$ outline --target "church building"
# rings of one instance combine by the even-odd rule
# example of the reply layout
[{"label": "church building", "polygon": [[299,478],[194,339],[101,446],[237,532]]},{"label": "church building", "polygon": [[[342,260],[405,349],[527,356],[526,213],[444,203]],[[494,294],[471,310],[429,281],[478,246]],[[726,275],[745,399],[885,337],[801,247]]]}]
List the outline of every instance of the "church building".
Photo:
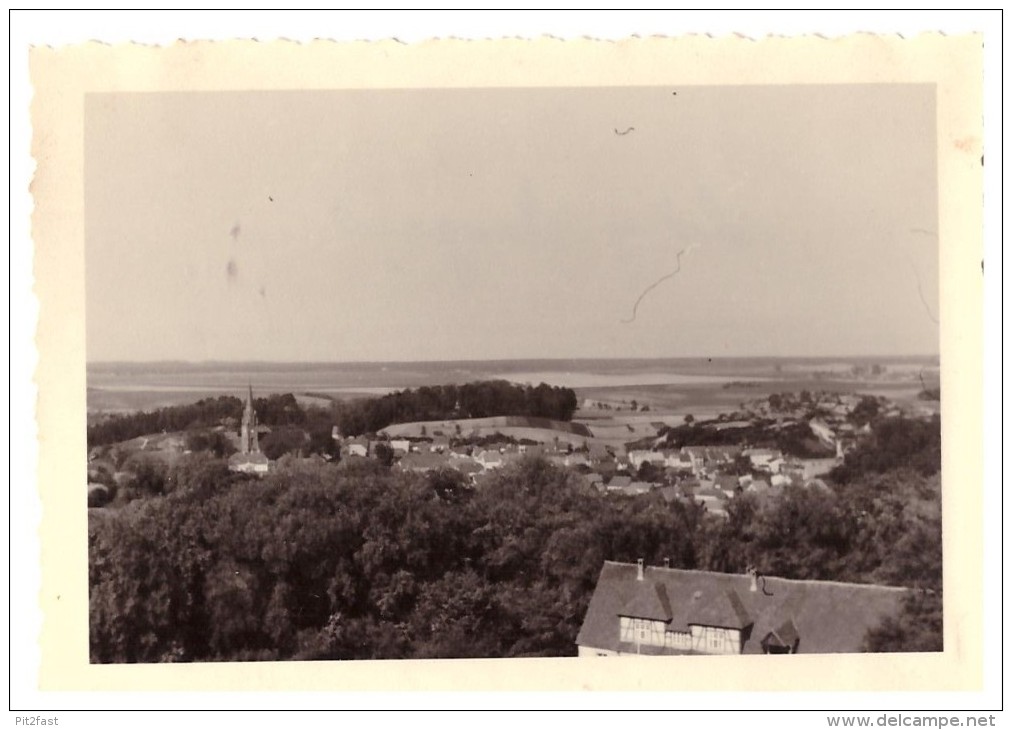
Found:
[{"label": "church building", "polygon": [[229,460],[229,469],[238,472],[262,474],[268,471],[269,465],[267,457],[261,452],[259,447],[257,418],[253,403],[252,389],[250,384],[242,418],[240,433],[240,449],[238,453],[232,455]]}]

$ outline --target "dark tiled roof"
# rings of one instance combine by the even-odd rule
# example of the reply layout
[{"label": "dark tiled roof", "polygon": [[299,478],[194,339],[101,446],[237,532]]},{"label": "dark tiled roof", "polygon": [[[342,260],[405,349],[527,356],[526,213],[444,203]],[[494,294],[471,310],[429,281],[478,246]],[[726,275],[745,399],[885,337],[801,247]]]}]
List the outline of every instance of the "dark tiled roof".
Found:
[{"label": "dark tiled roof", "polygon": [[642,618],[667,622],[672,619],[671,608],[664,585],[645,580],[636,582],[631,591],[632,595],[620,611],[620,615],[631,617]]},{"label": "dark tiled roof", "polygon": [[799,637],[798,651],[802,653],[835,653],[860,651],[867,631],[885,618],[899,614],[906,589],[892,587],[817,581],[799,581],[768,577],[760,581],[758,591],[750,591],[751,580],[747,575],[646,567],[643,583],[637,582],[637,565],[605,562],[577,640],[578,645],[620,651],[618,615],[639,605],[634,602],[638,586],[644,583],[663,587],[670,609],[672,630],[688,631],[689,622],[716,621],[720,625],[738,627],[747,620],[753,623],[742,653],[762,653],[761,641],[772,632],[787,644],[794,636]]},{"label": "dark tiled roof", "polygon": [[779,627],[772,632],[772,636],[783,646],[791,646],[800,638],[799,633],[792,620],[788,619]]},{"label": "dark tiled roof", "polygon": [[729,589],[710,596],[709,600],[705,600],[702,594],[698,600],[690,599],[690,603],[685,620],[686,626],[678,629],[684,631],[691,624],[729,628],[743,629],[753,623],[741,600],[734,590]]}]

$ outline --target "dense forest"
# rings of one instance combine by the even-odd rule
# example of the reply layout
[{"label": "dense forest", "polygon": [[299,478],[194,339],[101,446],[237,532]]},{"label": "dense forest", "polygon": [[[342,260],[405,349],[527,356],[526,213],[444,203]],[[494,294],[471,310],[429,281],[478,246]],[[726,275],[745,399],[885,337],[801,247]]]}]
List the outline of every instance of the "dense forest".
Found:
[{"label": "dense forest", "polygon": [[779,428],[774,420],[755,419],[748,424],[737,427],[714,428],[722,424],[700,424],[694,422],[672,427],[665,427],[659,432],[667,448],[701,445],[738,445],[747,444],[752,447],[762,447],[775,448],[787,455],[803,458],[832,457],[836,451],[826,446],[816,438],[806,423],[797,423]]},{"label": "dense forest", "polygon": [[[239,398],[231,396],[219,396],[214,398],[202,399],[192,404],[165,407],[153,410],[113,416],[88,427],[87,438],[89,448],[123,441],[149,434],[172,431],[207,429],[223,425],[237,428],[242,416],[244,402]],[[292,394],[283,394],[273,394],[265,398],[254,398],[254,406],[260,423],[271,426],[302,425],[310,418],[306,409],[302,408]]]},{"label": "dense forest", "polygon": [[[346,437],[374,433],[392,424],[416,421],[497,416],[524,416],[569,422],[578,405],[573,389],[550,386],[543,383],[537,386],[514,385],[506,381],[482,381],[461,385],[428,386],[396,392],[379,397],[333,402],[329,408],[302,407],[291,393],[253,399],[259,424],[272,427],[302,427],[319,446],[311,451],[321,451],[334,423]],[[88,448],[116,443],[153,433],[207,429],[222,426],[238,428],[245,402],[233,396],[220,396],[201,400],[193,404],[166,407],[149,411],[113,416],[87,427]],[[286,437],[275,437],[273,441],[291,440],[294,430],[289,430]],[[286,451],[274,448],[280,454]]]},{"label": "dense forest", "polygon": [[264,479],[229,473],[223,461],[206,453],[191,455],[153,474],[111,508],[91,510],[89,522],[90,648],[94,662],[461,657],[567,656],[575,654],[574,641],[604,559],[650,563],[739,573],[751,564],[767,575],[894,584],[915,587],[904,615],[868,634],[867,650],[928,650],[941,648],[941,528],[937,441],[937,424],[902,419],[875,424],[875,437],[851,454],[828,490],[789,488],[779,497],[762,500],[742,494],[729,501],[727,521],[708,517],[698,506],[665,501],[658,493],[632,497],[599,494],[574,475],[535,457],[508,467],[474,490],[454,471],[410,476],[367,459],[337,464],[286,458]]},{"label": "dense forest", "polygon": [[575,393],[572,389],[541,384],[537,386],[524,386],[498,380],[455,385],[430,386],[395,392],[381,397],[336,404],[336,421],[341,432],[345,437],[377,432],[389,425],[399,423],[464,418],[480,418],[496,416],[524,416],[564,421],[570,421],[578,405]]}]

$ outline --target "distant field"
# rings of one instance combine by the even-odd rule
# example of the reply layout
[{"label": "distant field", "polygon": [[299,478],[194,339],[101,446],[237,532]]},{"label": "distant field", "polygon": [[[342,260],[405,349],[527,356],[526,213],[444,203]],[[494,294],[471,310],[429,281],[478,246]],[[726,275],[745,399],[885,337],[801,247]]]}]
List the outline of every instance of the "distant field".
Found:
[{"label": "distant field", "polygon": [[[378,395],[406,388],[500,378],[518,382],[574,387],[581,403],[587,398],[617,405],[633,400],[661,414],[699,414],[734,409],[739,403],[775,392],[829,390],[915,396],[921,387],[921,377],[930,388],[938,384],[938,358],[777,359],[773,358],[689,358],[634,360],[529,360],[473,362],[365,363],[94,363],[87,366],[89,412],[127,412],[181,404],[219,395],[242,396],[248,383],[257,395],[291,392],[301,398],[314,397],[345,399]],[[860,379],[847,369],[877,365],[885,369],[881,377]],[[597,409],[583,410],[577,415],[595,419],[602,415]]]},{"label": "distant field", "polygon": [[[551,384],[576,389],[586,389],[598,387],[659,386],[690,386],[722,384],[735,380],[735,376],[721,375],[703,375],[683,374],[675,372],[610,373],[564,372],[541,371],[504,374],[503,378],[519,384],[536,384],[542,382],[550,382]],[[753,380],[770,380],[766,377],[749,376]]]},{"label": "distant field", "polygon": [[[100,413],[125,413],[193,403],[201,399],[228,395],[245,398],[245,388],[221,388],[212,386],[196,389],[187,387],[151,386],[134,385],[126,388],[108,387],[88,387],[87,406],[89,412]],[[266,387],[254,386],[255,396],[260,397],[278,393],[293,393],[301,405],[327,406],[331,401],[370,397],[392,392],[393,388],[350,388],[314,389],[310,394],[282,385],[275,385]]]},{"label": "distant field", "polygon": [[586,437],[592,435],[586,426],[577,423],[554,421],[548,419],[519,416],[502,416],[496,417],[465,419],[453,419],[395,424],[387,427],[382,430],[392,436],[432,436],[442,434],[448,436],[454,436],[459,428],[461,435],[486,435],[497,432],[505,433],[505,429],[511,429],[515,431],[532,431],[543,432],[547,431],[579,437]]},{"label": "distant field", "polygon": [[622,419],[616,419],[589,423],[571,422],[547,422],[543,419],[528,419],[524,417],[495,417],[489,418],[420,422],[391,425],[382,431],[392,437],[446,436],[451,437],[458,435],[457,425],[461,437],[484,437],[500,435],[520,440],[530,440],[544,444],[567,443],[575,447],[597,444],[621,448],[625,443],[654,435],[656,431],[646,422],[626,424]]},{"label": "distant field", "polygon": [[[899,401],[914,400],[922,388],[919,380],[900,382],[891,381],[804,379],[792,377],[783,377],[761,381],[748,381],[747,388],[732,384],[728,387],[708,385],[653,385],[620,387],[576,388],[580,408],[574,418],[594,419],[603,417],[632,415],[631,404],[634,399],[640,409],[645,405],[650,409],[646,412],[638,411],[636,415],[655,420],[661,420],[663,416],[692,414],[696,419],[735,410],[743,403],[775,393],[809,391],[813,392],[864,393],[883,396]],[[587,400],[611,405],[612,410],[585,407]],[[930,386],[937,386],[937,381],[925,381]]]}]

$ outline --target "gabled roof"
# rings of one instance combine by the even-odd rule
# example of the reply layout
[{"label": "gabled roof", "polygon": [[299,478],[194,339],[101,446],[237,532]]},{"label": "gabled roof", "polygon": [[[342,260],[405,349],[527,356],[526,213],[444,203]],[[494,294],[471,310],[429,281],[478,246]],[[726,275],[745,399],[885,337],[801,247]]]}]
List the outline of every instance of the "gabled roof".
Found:
[{"label": "gabled roof", "polygon": [[686,620],[687,625],[695,625],[742,629],[752,624],[752,620],[738,595],[734,589],[728,589],[712,596],[709,601],[693,601],[689,608]]},{"label": "gabled roof", "polygon": [[778,645],[786,647],[793,646],[800,638],[798,630],[791,619],[788,619],[780,626],[772,631],[764,637],[764,641],[768,641],[771,637]]},{"label": "gabled roof", "polygon": [[695,445],[693,446],[683,446],[681,450],[684,454],[700,456],[700,457],[704,456],[709,448],[706,446]]},{"label": "gabled roof", "polygon": [[638,618],[643,618],[667,622],[672,620],[671,606],[664,585],[659,583],[637,580],[635,585],[631,591],[632,595],[619,611],[617,615]]},{"label": "gabled roof", "polygon": [[669,630],[687,632],[690,623],[743,628],[747,620],[751,625],[742,653],[763,653],[761,642],[772,632],[786,645],[798,638],[798,653],[835,653],[860,651],[867,631],[886,617],[899,615],[907,589],[893,587],[820,581],[798,581],[766,576],[755,592],[750,590],[751,581],[748,575],[649,567],[645,568],[644,581],[637,581],[637,565],[609,562],[604,563],[577,640],[579,646],[619,651],[619,614],[639,607],[637,592],[643,584],[662,586],[670,608]]}]

